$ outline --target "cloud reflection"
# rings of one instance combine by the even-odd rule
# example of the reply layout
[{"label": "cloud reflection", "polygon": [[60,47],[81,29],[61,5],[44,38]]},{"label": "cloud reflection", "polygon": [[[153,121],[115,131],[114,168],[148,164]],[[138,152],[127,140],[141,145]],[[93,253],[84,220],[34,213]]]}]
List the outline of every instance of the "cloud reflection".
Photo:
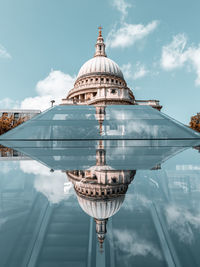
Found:
[{"label": "cloud reflection", "polygon": [[145,196],[145,195],[137,193],[133,194],[127,194],[125,200],[123,207],[124,209],[129,210],[131,211],[136,210],[142,211],[144,208],[148,208],[152,201]]},{"label": "cloud reflection", "polygon": [[159,260],[163,259],[162,258],[161,252],[159,250],[152,242],[142,238],[134,231],[128,230],[120,230],[116,229],[114,230],[113,231],[113,236],[115,241],[115,245],[121,250],[127,254],[129,255],[126,255],[130,257],[135,256],[141,256],[145,257],[149,255],[150,254]]},{"label": "cloud reflection", "polygon": [[200,212],[195,215],[195,216],[186,208],[180,207],[176,205],[168,205],[166,209],[166,218],[168,223],[169,229],[175,233],[178,237],[180,241],[190,244],[194,242],[195,238],[195,237],[191,228],[192,226],[196,229],[200,229]]},{"label": "cloud reflection", "polygon": [[23,172],[28,174],[32,174],[36,176],[35,177],[34,186],[36,190],[44,195],[45,195],[49,202],[53,204],[57,204],[63,200],[65,200],[70,197],[73,193],[71,189],[72,187],[72,183],[67,180],[66,175],[67,174],[60,172],[62,171],[56,171],[52,173],[50,171],[47,167],[35,161],[21,161],[20,163],[20,167]]}]

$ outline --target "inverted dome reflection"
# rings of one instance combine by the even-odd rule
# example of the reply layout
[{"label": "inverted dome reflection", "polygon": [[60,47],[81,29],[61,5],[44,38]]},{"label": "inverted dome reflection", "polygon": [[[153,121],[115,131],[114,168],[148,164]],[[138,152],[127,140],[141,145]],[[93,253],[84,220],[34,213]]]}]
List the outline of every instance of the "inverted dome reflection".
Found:
[{"label": "inverted dome reflection", "polygon": [[93,170],[79,171],[68,171],[66,172],[70,181],[73,183],[79,204],[83,211],[89,215],[89,216],[93,217],[96,223],[96,231],[101,248],[104,241],[107,230],[106,231],[106,226],[108,219],[118,212],[122,205],[125,198],[125,195],[128,189],[128,185],[132,182],[137,171],[120,170],[122,171],[110,170],[102,165],[102,170],[99,168]]},{"label": "inverted dome reflection", "polygon": [[[199,145],[198,135],[184,126],[179,125],[159,112],[148,107],[129,107],[115,106],[111,107],[105,106],[90,107],[82,106],[60,106],[52,109],[40,115],[36,118],[5,134],[2,139],[2,144],[13,149],[2,149],[2,156],[16,155],[17,149],[17,155],[21,156],[25,155],[42,163],[48,167],[52,172],[58,170],[66,173],[73,185],[77,198],[79,204],[83,211],[94,219],[96,224],[96,230],[101,250],[106,236],[108,220],[119,211],[123,204],[128,187],[133,180],[137,170],[142,170],[159,169],[162,163],[166,161],[167,159],[191,146]],[[59,200],[62,200],[64,192],[68,193],[68,188],[63,182],[63,187],[56,186],[48,179],[39,180],[36,189],[48,198],[49,202],[58,204]],[[56,184],[59,179],[55,179]]]},{"label": "inverted dome reflection", "polygon": [[[103,244],[105,237],[107,231],[106,226],[108,219],[118,212],[122,205],[129,185],[135,177],[136,171],[134,170],[116,170],[112,168],[106,164],[106,151],[103,144],[102,140],[99,140],[99,145],[96,151],[96,165],[84,171],[77,170],[75,171],[66,171],[69,179],[74,185],[74,189],[76,193],[79,204],[83,211],[90,216],[94,218],[96,225],[96,231],[101,249],[103,248]],[[99,124],[100,130],[100,134],[102,134],[102,126],[104,111],[100,108],[97,113]]]}]

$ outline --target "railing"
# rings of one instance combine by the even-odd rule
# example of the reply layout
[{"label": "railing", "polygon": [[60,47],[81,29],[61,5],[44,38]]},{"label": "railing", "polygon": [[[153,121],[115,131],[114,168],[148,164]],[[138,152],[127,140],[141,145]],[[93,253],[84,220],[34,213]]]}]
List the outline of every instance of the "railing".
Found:
[{"label": "railing", "polygon": [[72,105],[76,103],[72,100],[68,99],[62,99],[62,103],[60,104],[65,105]]},{"label": "railing", "polygon": [[160,104],[159,100],[135,100],[135,104],[138,105],[145,105],[156,106],[160,106]]},{"label": "railing", "polygon": [[104,85],[104,86],[106,85],[100,82],[95,82],[97,83],[88,83],[79,85],[79,86],[72,89],[68,92],[68,95],[73,94],[71,93],[78,92],[80,90],[94,88],[96,88]]},{"label": "railing", "polygon": [[[89,100],[81,99],[74,100],[66,99],[64,99],[62,100],[62,104],[65,105],[71,105],[75,104],[82,105],[89,105],[97,101],[112,100],[116,100],[116,98],[112,97],[114,98],[97,97],[95,97]],[[118,100],[127,100],[133,104],[138,105],[143,105],[156,107],[160,107],[160,103],[159,100],[134,100],[123,98],[118,98]]]},{"label": "railing", "polygon": [[95,88],[93,89],[102,88],[108,88],[106,87],[113,88],[126,88],[126,86],[124,85],[122,85],[114,83],[96,82],[92,82],[94,83],[86,83],[82,84],[77,87],[71,89],[68,93],[68,95],[69,95],[75,92],[78,92],[84,89],[88,89]]},{"label": "railing", "polygon": [[118,100],[123,101],[127,101],[133,104],[134,104],[134,100],[125,98],[114,98],[116,97],[111,98],[99,97],[95,97],[89,100],[79,99],[72,101],[74,100],[64,99],[62,100],[62,104],[65,105],[71,105],[75,104],[82,105],[89,105],[95,103],[97,101],[114,101]]}]

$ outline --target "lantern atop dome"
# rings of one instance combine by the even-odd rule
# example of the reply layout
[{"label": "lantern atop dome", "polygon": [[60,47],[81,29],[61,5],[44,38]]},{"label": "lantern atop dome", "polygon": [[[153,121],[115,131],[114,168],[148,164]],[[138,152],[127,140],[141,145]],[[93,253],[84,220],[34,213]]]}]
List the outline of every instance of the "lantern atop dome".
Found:
[{"label": "lantern atop dome", "polygon": [[94,57],[99,56],[107,57],[106,53],[105,52],[105,45],[104,40],[102,36],[102,27],[100,26],[97,28],[99,29],[99,33],[95,47],[96,49]]},{"label": "lantern atop dome", "polygon": [[99,31],[99,37],[102,37],[102,29],[104,29],[100,26],[98,27]]}]

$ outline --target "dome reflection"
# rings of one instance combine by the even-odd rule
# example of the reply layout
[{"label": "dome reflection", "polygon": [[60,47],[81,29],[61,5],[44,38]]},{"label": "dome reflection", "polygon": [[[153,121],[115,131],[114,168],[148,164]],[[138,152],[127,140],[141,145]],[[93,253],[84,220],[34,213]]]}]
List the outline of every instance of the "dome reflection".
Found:
[{"label": "dome reflection", "polygon": [[96,231],[100,245],[101,250],[103,248],[103,244],[107,230],[106,229],[106,225],[109,218],[118,212],[122,205],[125,198],[125,195],[128,189],[128,185],[132,182],[136,173],[136,170],[116,170],[106,164],[106,151],[104,148],[103,143],[100,139],[98,148],[96,152],[96,165],[91,167],[87,170],[81,170],[65,171],[69,179],[73,184],[77,197],[80,206],[85,213],[94,218],[96,225]]},{"label": "dome reflection", "polygon": [[109,218],[118,212],[122,205],[129,185],[135,177],[136,171],[122,171],[110,170],[107,168],[102,168],[101,171],[98,167],[97,170],[77,171],[68,171],[66,172],[70,181],[73,183],[79,204],[83,211],[89,215],[89,216],[93,217],[96,223],[96,230],[101,249],[105,238],[106,230],[106,225]]}]

